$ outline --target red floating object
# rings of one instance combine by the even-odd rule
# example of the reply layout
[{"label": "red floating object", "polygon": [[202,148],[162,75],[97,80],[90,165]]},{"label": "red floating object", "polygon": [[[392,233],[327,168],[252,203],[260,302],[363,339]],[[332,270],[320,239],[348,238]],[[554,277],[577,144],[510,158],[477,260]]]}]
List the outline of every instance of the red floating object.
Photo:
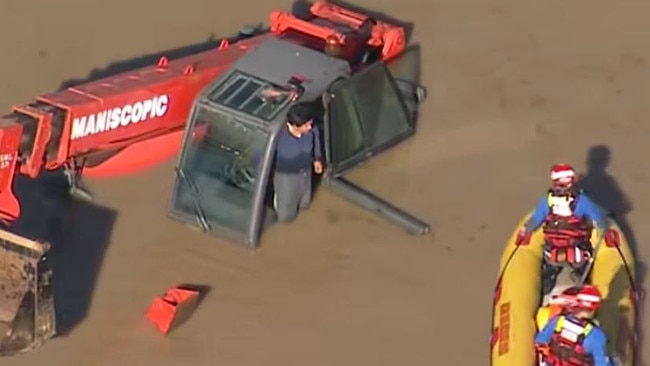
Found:
[{"label": "red floating object", "polygon": [[199,295],[198,291],[189,289],[176,287],[169,290],[161,297],[154,298],[146,314],[146,318],[156,326],[160,333],[164,334],[168,334],[171,330],[187,320],[194,311],[198,303]]}]

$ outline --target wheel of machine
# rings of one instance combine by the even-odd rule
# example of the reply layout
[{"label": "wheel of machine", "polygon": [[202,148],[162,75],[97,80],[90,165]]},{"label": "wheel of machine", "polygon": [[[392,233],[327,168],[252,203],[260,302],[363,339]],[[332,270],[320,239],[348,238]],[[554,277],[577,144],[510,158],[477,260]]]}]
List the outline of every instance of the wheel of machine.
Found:
[{"label": "wheel of machine", "polygon": [[300,0],[293,3],[291,10],[291,14],[295,17],[305,21],[311,21],[314,17],[310,10],[312,4],[307,1]]}]

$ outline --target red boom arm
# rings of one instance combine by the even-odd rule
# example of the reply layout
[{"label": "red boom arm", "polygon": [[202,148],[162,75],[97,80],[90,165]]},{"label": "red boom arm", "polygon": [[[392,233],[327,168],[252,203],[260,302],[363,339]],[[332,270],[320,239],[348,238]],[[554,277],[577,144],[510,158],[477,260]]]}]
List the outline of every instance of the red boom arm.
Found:
[{"label": "red boom arm", "polygon": [[[0,219],[12,221],[20,215],[20,206],[12,190],[14,174],[19,173],[35,179],[42,169],[57,169],[73,161],[82,165],[84,174],[93,177],[105,177],[134,172],[168,159],[177,153],[188,112],[197,94],[210,82],[252,47],[267,37],[284,37],[290,32],[306,35],[329,43],[333,41],[347,51],[359,51],[363,46],[381,50],[381,58],[387,60],[404,50],[405,40],[403,28],[372,20],[369,34],[363,39],[365,44],[359,43],[362,28],[368,26],[369,17],[322,1],[313,4],[310,9],[312,18],[330,22],[325,24],[311,20],[302,20],[288,13],[274,11],[270,15],[270,32],[240,41],[231,46],[224,40],[218,48],[172,61],[162,57],[158,64],[38,97],[35,102],[19,106],[14,106],[11,113],[0,118]],[[322,45],[304,44],[308,47],[324,50]]]}]

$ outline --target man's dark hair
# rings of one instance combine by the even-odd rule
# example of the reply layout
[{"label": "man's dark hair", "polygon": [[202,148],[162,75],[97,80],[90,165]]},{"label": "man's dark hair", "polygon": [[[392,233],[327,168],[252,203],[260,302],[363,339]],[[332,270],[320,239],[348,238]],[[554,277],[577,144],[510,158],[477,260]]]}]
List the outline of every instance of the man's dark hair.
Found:
[{"label": "man's dark hair", "polygon": [[304,102],[300,102],[295,104],[290,107],[287,113],[287,121],[291,124],[299,127],[314,119],[316,115],[314,108],[309,104]]}]

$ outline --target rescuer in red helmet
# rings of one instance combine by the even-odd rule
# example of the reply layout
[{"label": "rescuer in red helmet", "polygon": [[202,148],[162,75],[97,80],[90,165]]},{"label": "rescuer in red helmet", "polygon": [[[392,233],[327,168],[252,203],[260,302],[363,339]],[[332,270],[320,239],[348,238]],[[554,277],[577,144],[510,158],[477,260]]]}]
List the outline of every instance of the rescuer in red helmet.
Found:
[{"label": "rescuer in red helmet", "polygon": [[[545,292],[549,291],[561,267],[547,265],[551,262],[558,262],[557,253],[561,251],[565,256],[564,260],[572,264],[577,269],[576,273],[581,274],[589,258],[594,255],[591,240],[591,229],[594,223],[599,232],[601,237],[607,225],[606,216],[601,208],[591,200],[588,195],[576,187],[576,173],[572,166],[562,163],[552,166],[550,174],[552,186],[548,191],[538,202],[529,219],[520,230],[519,236],[523,238],[543,225],[545,236],[543,274]],[[565,240],[555,240],[558,234],[568,235],[569,239]],[[571,246],[571,250],[566,250],[567,246]]]},{"label": "rescuer in red helmet", "polygon": [[544,356],[544,362],[550,366],[614,366],[612,360],[607,356],[606,349],[607,340],[604,332],[594,320],[594,316],[600,305],[601,299],[600,291],[594,286],[587,285],[568,289],[561,296],[568,300],[568,304],[560,315],[554,316],[536,336],[535,341],[536,347]]}]

